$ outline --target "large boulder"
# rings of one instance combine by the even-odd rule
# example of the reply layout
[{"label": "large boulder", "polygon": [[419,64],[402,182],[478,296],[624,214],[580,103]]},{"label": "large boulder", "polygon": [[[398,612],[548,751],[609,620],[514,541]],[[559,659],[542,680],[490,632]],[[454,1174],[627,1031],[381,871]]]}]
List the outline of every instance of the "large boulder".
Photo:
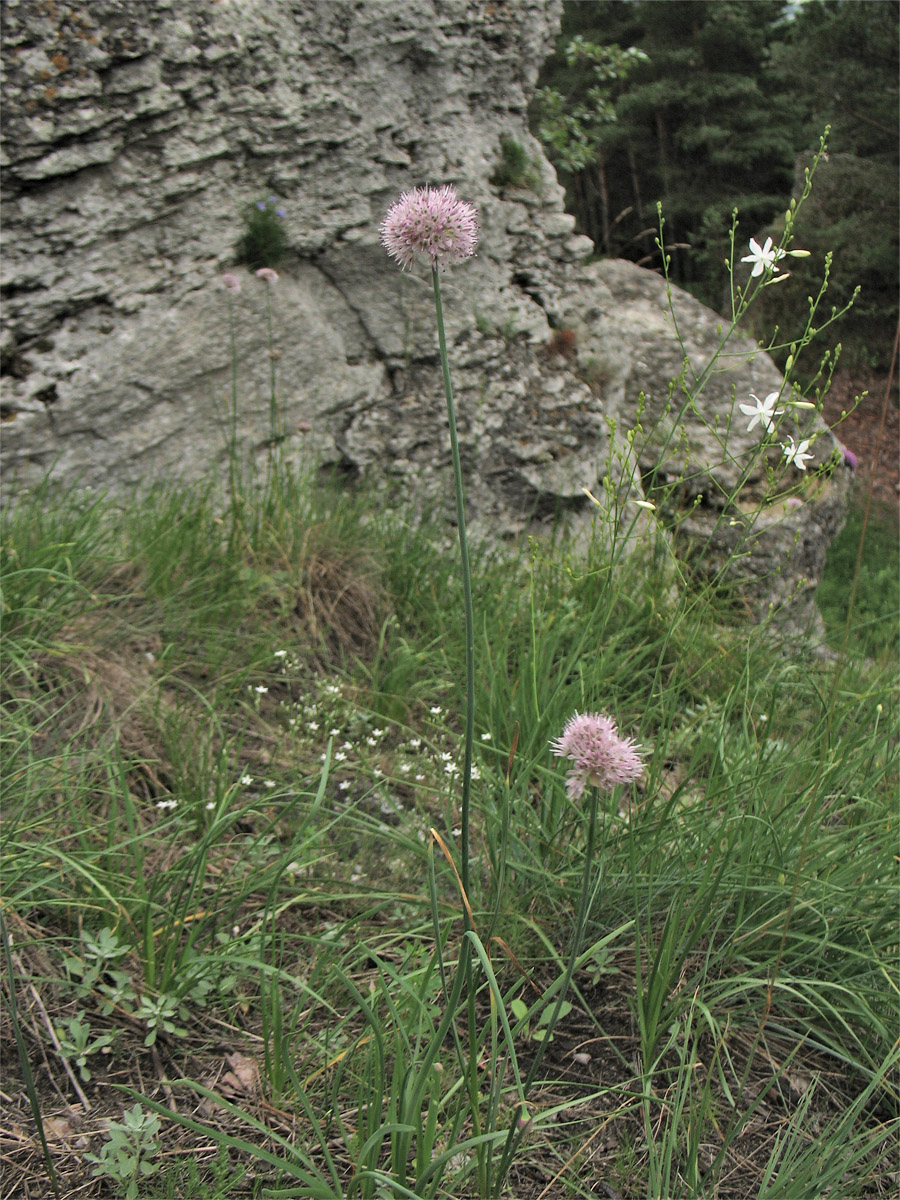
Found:
[{"label": "large boulder", "polygon": [[[841,520],[846,483],[839,471],[810,488],[806,503],[770,504],[764,471],[740,473],[754,442],[732,418],[735,401],[781,387],[777,369],[753,344],[736,339],[690,405],[672,381],[700,376],[717,351],[720,319],[655,276],[626,263],[589,261],[593,248],[563,209],[563,191],[527,126],[526,105],[559,23],[561,0],[328,0],[154,0],[92,0],[91,5],[4,0],[4,74],[2,416],[4,483],[7,496],[52,469],[57,479],[122,490],[152,479],[227,477],[224,432],[233,368],[238,372],[238,438],[247,454],[266,455],[273,360],[289,458],[309,452],[446,503],[452,516],[449,446],[428,272],[401,273],[379,247],[378,222],[400,190],[426,182],[452,182],[480,211],[479,255],[444,275],[444,303],[470,509],[475,530],[503,537],[564,514],[577,537],[598,513],[584,489],[615,498],[615,517],[634,531],[656,534],[658,513],[678,525],[675,542],[723,554],[741,530],[751,594],[782,599],[819,574],[827,540]],[[225,294],[219,275],[233,269],[245,205],[270,194],[284,206],[291,250],[272,289],[242,269],[240,295]],[[501,136],[517,140],[532,161],[519,186],[495,184]],[[836,445],[816,417],[813,468],[832,457]],[[662,502],[655,515],[636,504],[649,484]],[[745,532],[739,517],[763,500],[766,510]],[[266,298],[273,304],[270,348]]]}]

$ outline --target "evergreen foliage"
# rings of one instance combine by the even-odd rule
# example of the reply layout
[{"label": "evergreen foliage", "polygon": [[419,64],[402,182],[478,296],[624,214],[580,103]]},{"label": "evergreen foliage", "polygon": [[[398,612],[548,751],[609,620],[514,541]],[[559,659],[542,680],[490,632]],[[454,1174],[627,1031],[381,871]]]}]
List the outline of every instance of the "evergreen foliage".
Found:
[{"label": "evergreen foliage", "polygon": [[[862,285],[855,313],[839,332],[853,339],[857,357],[878,366],[889,356],[897,311],[897,4],[880,0],[811,0],[793,8],[777,0],[668,0],[591,0],[566,4],[557,52],[547,63],[532,111],[533,125],[569,192],[569,206],[600,252],[658,267],[656,203],[662,201],[671,278],[714,307],[721,308],[732,211],[738,207],[742,239],[776,229],[809,155],[826,125],[831,125],[831,162],[815,213],[811,208],[797,238],[810,237],[808,270],[820,270],[826,249],[835,252],[829,302],[839,307]],[[801,268],[788,303],[796,310],[798,289],[804,298],[810,287]],[[768,316],[779,319],[781,298],[773,296]]]}]

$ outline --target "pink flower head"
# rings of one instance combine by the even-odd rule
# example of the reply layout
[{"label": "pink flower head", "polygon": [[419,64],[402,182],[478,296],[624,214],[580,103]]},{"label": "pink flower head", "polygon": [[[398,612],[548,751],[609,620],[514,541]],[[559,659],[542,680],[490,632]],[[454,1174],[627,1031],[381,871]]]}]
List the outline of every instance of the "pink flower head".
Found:
[{"label": "pink flower head", "polygon": [[604,791],[611,791],[615,786],[636,780],[641,776],[643,768],[636,743],[632,739],[620,737],[614,720],[603,714],[578,715],[577,711],[565,726],[561,737],[551,742],[551,750],[554,755],[570,759],[573,764],[566,779],[566,789],[570,799],[577,800],[583,795],[586,784],[590,783]]},{"label": "pink flower head", "polygon": [[380,227],[382,244],[389,255],[395,258],[403,269],[407,269],[414,263],[417,252],[427,256],[433,269],[462,261],[474,254],[478,235],[477,211],[473,205],[458,199],[455,189],[450,184],[437,188],[428,186],[405,192],[389,209]]},{"label": "pink flower head", "polygon": [[257,277],[270,284],[274,284],[279,278],[278,273],[273,269],[268,267],[264,267],[257,270],[256,273]]},{"label": "pink flower head", "polygon": [[221,276],[221,282],[226,291],[232,294],[239,294],[241,290],[240,282],[237,276],[232,273],[226,273]]}]

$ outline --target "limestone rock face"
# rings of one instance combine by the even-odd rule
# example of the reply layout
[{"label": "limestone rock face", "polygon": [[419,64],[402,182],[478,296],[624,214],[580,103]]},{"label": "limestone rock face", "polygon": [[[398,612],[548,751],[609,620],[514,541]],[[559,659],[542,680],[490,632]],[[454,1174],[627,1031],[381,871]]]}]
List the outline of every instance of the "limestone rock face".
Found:
[{"label": "limestone rock face", "polygon": [[[764,479],[740,474],[754,439],[738,420],[722,440],[735,401],[780,388],[779,372],[752,344],[735,340],[688,408],[669,392],[687,357],[698,376],[717,350],[719,317],[675,291],[676,331],[661,279],[626,263],[587,261],[593,249],[563,210],[563,191],[527,126],[526,105],[558,27],[562,0],[413,0],[90,0],[2,0],[4,74],[2,418],[6,494],[44,475],[117,490],[157,479],[226,477],[224,427],[236,370],[239,442],[248,454],[265,455],[273,367],[289,456],[309,452],[453,506],[449,448],[428,270],[401,273],[379,246],[378,225],[391,200],[410,185],[450,182],[480,210],[478,256],[444,274],[443,294],[472,526],[500,537],[566,513],[576,535],[597,511],[582,491],[607,478],[620,515],[645,528],[656,521],[634,503],[647,485],[687,476],[677,501],[691,510],[679,527],[687,542],[726,546],[736,527],[722,520],[725,493],[740,485],[748,506]],[[800,507],[766,514],[755,531],[749,579],[768,575],[768,561],[783,567],[779,580],[754,586],[754,594],[788,595],[801,577],[818,578],[827,537],[840,522],[846,485],[838,471]],[[291,250],[271,288],[234,264],[245,205],[271,194],[283,206]],[[501,134],[515,138],[533,159],[527,186],[494,186]],[[827,461],[836,445],[816,423],[815,462]],[[224,270],[236,270],[243,290],[229,297],[219,282]]]}]

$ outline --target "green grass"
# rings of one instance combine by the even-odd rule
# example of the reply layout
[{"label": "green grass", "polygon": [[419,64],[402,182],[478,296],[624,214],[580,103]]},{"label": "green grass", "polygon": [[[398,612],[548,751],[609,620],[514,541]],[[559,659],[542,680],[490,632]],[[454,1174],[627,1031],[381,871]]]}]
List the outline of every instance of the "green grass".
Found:
[{"label": "green grass", "polygon": [[849,650],[876,659],[896,658],[900,647],[900,544],[897,514],[885,505],[874,505],[867,521],[865,505],[857,499],[842,531],[829,547],[824,577],[817,591],[816,600],[826,622],[829,644],[840,650],[846,637]]},{"label": "green grass", "polygon": [[[473,554],[477,665],[475,814],[471,835],[471,979],[464,974],[462,903],[453,868],[464,670],[458,565],[445,529],[282,467],[279,485],[246,501],[237,538],[207,493],[175,488],[121,501],[41,490],[3,516],[3,906],[16,985],[2,1016],[9,1118],[24,1134],[5,1157],[11,1186],[49,1187],[14,1033],[20,1031],[62,1194],[160,1196],[592,1196],[607,1182],[623,1197],[807,1197],[818,1189],[853,1198],[890,1195],[897,1149],[896,800],[897,779],[896,579],[879,526],[869,526],[855,609],[852,653],[833,660],[737,618],[712,597],[684,594],[639,555],[612,563],[599,544],[579,562],[552,544]],[[645,747],[646,778],[602,813],[585,939],[562,1015],[527,1094],[528,1122],[515,1117],[567,964],[582,877],[587,825],[547,747],[573,712],[603,709]],[[96,1158],[134,1104],[160,1118],[160,1150],[92,1174],[82,1137]],[[852,524],[832,550],[820,597],[833,646],[841,643],[841,604],[855,565]]]}]

